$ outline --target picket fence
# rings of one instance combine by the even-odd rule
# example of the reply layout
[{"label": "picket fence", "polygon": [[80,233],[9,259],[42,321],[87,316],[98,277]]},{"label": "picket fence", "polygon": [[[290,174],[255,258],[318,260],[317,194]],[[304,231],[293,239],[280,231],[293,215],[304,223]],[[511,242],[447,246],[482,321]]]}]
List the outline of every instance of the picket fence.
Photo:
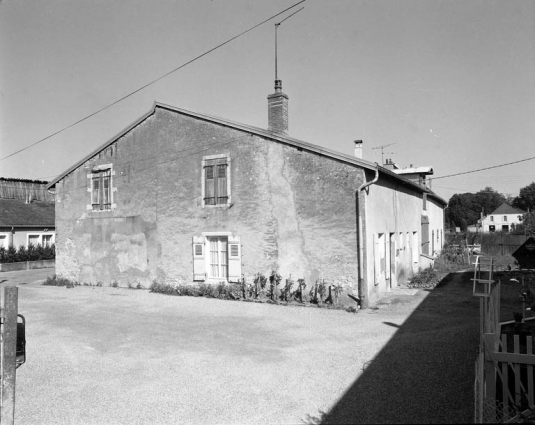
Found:
[{"label": "picket fence", "polygon": [[500,322],[500,281],[494,282],[492,278],[493,270],[492,258],[484,259],[477,257],[474,276],[474,295],[480,297],[480,349],[476,364],[475,395],[475,406],[474,423],[510,423],[531,422],[535,421],[535,405],[534,376],[535,354],[533,348],[533,337],[525,335],[501,335],[502,327],[506,326],[515,327],[514,322]]}]

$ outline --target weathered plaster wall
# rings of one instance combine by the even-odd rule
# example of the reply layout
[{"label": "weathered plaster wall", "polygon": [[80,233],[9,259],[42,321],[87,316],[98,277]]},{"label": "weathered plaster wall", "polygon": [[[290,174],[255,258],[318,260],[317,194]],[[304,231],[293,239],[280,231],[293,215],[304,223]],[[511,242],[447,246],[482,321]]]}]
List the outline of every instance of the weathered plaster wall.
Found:
[{"label": "weathered plaster wall", "polygon": [[[56,186],[57,252],[57,274],[84,282],[118,283],[148,286],[155,279],[170,283],[191,282],[193,276],[192,237],[207,232],[229,232],[241,238],[243,272],[248,279],[258,272],[268,274],[273,268],[285,277],[306,278],[309,282],[320,276],[332,281],[356,285],[357,271],[355,208],[355,191],[362,181],[363,172],[356,167],[240,131],[190,117],[159,107],[155,113],[107,148],[58,182]],[[224,208],[202,207],[202,157],[216,154],[229,154],[232,204]],[[117,207],[111,211],[95,212],[87,209],[90,199],[88,174],[95,166],[113,163],[113,202]]]},{"label": "weathered plaster wall", "polygon": [[[381,293],[387,292],[393,287],[405,282],[413,273],[418,271],[419,261],[414,261],[419,255],[413,256],[413,249],[420,253],[422,240],[421,229],[421,215],[429,217],[429,237],[435,230],[435,235],[443,235],[443,210],[437,202],[428,198],[425,211],[423,207],[423,197],[422,193],[381,173],[379,181],[369,187],[369,193],[364,195],[365,211],[365,244],[367,252],[365,277],[368,283],[369,295],[369,302],[372,303],[377,300]],[[377,280],[375,275],[374,246],[374,235],[385,234],[386,246],[386,259],[393,267],[390,279],[383,277]],[[390,239],[395,245],[395,257],[392,261],[390,256]],[[368,172],[367,181],[372,180],[373,175]],[[414,232],[416,232],[417,242],[415,244]],[[439,248],[435,242],[435,249]]]}]

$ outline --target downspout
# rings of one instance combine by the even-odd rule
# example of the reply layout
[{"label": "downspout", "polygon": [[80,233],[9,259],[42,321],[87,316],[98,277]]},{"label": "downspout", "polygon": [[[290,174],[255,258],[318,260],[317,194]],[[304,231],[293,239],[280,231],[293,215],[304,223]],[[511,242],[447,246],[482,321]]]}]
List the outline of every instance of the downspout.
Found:
[{"label": "downspout", "polygon": [[[368,296],[368,283],[366,278],[364,275],[364,265],[363,244],[364,242],[362,236],[362,221],[364,218],[364,211],[360,201],[360,193],[379,180],[379,166],[376,162],[375,176],[374,179],[368,182],[365,181],[357,190],[356,195],[356,212],[357,242],[358,264],[358,296],[360,301],[360,305],[363,310],[369,307]],[[366,179],[364,171],[364,181]]]}]

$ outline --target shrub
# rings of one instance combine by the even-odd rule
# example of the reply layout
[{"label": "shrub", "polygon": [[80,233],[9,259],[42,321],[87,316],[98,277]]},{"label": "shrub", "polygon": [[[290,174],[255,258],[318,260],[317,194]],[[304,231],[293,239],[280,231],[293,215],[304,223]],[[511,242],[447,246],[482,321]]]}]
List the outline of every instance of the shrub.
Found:
[{"label": "shrub", "polygon": [[43,285],[50,286],[64,286],[68,288],[73,288],[76,284],[76,283],[66,278],[58,277],[55,275],[52,277],[48,277],[43,284]]},{"label": "shrub", "polygon": [[411,278],[411,286],[414,288],[427,288],[434,287],[438,284],[440,280],[440,276],[438,274],[432,267],[425,269],[420,271]]}]

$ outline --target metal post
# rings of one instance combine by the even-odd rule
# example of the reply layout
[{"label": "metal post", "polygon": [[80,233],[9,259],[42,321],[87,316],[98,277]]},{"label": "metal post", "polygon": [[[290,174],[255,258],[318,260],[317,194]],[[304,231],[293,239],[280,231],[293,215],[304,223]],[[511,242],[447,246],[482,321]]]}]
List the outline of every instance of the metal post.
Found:
[{"label": "metal post", "polygon": [[1,368],[2,372],[1,379],[1,390],[0,423],[3,425],[10,425],[14,424],[15,403],[16,359],[17,325],[18,303],[18,288],[15,286],[5,286],[4,290],[1,331]]}]

